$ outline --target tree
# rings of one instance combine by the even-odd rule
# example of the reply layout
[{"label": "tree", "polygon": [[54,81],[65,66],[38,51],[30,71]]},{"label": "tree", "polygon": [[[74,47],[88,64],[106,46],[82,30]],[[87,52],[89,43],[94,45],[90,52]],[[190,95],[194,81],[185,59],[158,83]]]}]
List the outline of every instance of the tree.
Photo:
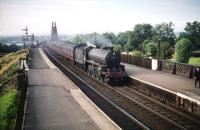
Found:
[{"label": "tree", "polygon": [[143,43],[144,40],[151,39],[151,38],[153,34],[153,27],[149,24],[139,24],[135,25],[135,26],[133,30],[134,31],[130,33],[128,38],[128,42],[129,46],[130,46],[134,49],[132,50],[139,50],[141,51],[143,47],[142,43]]},{"label": "tree", "polygon": [[192,22],[194,23],[187,22],[189,23],[186,23],[186,26],[184,30],[187,31],[181,35],[185,35],[185,37],[189,38],[192,42],[192,43],[196,48],[200,48],[200,22],[196,21]]},{"label": "tree", "polygon": [[151,43],[146,44],[145,49],[146,55],[149,56],[154,56],[152,57],[156,56],[157,52],[157,44],[153,42],[149,42]]},{"label": "tree", "polygon": [[129,34],[132,32],[128,31],[126,32],[120,32],[116,37],[116,43],[118,43],[122,46],[124,47],[125,45],[126,43],[127,45]]},{"label": "tree", "polygon": [[188,63],[191,53],[192,49],[192,43],[189,39],[183,38],[178,41],[177,42],[175,48],[175,57],[177,62],[186,63]]},{"label": "tree", "polygon": [[153,40],[156,42],[158,42],[159,38],[161,42],[169,42],[172,47],[175,45],[175,40],[174,27],[173,29],[174,24],[171,22],[167,23],[157,24],[154,29],[154,33]]},{"label": "tree", "polygon": [[116,37],[114,33],[112,32],[106,32],[102,34],[105,38],[109,39],[112,43],[113,44],[115,44],[116,40]]},{"label": "tree", "polygon": [[15,52],[19,50],[21,48],[15,44],[8,45],[0,43],[0,53],[4,53]]},{"label": "tree", "polygon": [[0,53],[7,53],[8,51],[8,45],[1,43],[0,44]]},{"label": "tree", "polygon": [[131,52],[133,49],[134,48],[133,43],[133,32],[130,32],[128,36],[128,40],[126,45],[124,46],[124,50],[128,52]]},{"label": "tree", "polygon": [[79,35],[76,35],[73,39],[74,42],[79,43],[83,42],[84,40],[83,41],[83,36],[78,34]]},{"label": "tree", "polygon": [[148,43],[153,42],[152,40],[148,39],[143,41],[141,50],[143,53],[147,53],[146,52],[145,48]]},{"label": "tree", "polygon": [[114,51],[120,53],[121,53],[122,49],[122,46],[119,44],[115,44],[114,47]]},{"label": "tree", "polygon": [[135,24],[134,31],[134,38],[141,40],[142,42],[146,39],[151,39],[153,34],[153,29],[152,25],[148,24],[137,24],[136,26]]},{"label": "tree", "polygon": [[124,47],[124,51],[129,52],[133,51],[132,50],[132,46],[131,45],[127,43]]},{"label": "tree", "polygon": [[173,52],[174,54],[174,49],[170,44],[170,43],[166,41],[167,42],[161,42],[160,49],[160,58],[164,59],[168,59],[172,58]]},{"label": "tree", "polygon": [[174,25],[172,22],[168,22],[170,23],[165,23],[157,24],[154,28],[154,33],[152,39],[154,42],[158,44],[160,41],[160,58],[164,59],[171,58],[174,49],[173,48],[175,45],[175,40],[174,27],[173,29]]}]

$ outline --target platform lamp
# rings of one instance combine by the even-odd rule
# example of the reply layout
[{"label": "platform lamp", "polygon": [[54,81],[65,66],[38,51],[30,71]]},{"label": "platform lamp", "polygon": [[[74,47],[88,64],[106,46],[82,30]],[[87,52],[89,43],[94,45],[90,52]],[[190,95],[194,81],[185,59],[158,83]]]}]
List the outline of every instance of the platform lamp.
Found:
[{"label": "platform lamp", "polygon": [[161,39],[159,37],[158,42],[158,59],[160,59],[160,43]]}]

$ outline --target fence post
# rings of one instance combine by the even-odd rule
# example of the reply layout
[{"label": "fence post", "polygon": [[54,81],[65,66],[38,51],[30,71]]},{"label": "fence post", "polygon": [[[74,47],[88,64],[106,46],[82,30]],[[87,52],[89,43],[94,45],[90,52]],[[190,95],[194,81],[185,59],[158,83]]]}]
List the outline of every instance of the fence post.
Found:
[{"label": "fence post", "polygon": [[162,65],[163,67],[162,62],[159,58],[158,61],[158,70],[161,71],[162,71]]},{"label": "fence post", "polygon": [[193,77],[193,69],[194,69],[192,65],[191,67],[189,77],[189,79],[192,79]]},{"label": "fence post", "polygon": [[174,64],[173,72],[171,73],[176,74],[176,63],[174,63]]},{"label": "fence post", "polygon": [[128,63],[131,64],[131,58],[129,54],[128,57]]},{"label": "fence post", "polygon": [[134,64],[134,58],[132,54],[131,57],[131,64]]}]

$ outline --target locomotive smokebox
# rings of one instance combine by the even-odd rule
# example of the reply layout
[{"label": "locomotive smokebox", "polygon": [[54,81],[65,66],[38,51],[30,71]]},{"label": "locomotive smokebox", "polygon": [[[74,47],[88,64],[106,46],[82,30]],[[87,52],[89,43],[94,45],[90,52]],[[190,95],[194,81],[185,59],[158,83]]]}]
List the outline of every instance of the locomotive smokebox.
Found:
[{"label": "locomotive smokebox", "polygon": [[89,60],[95,61],[96,62],[100,64],[104,64],[110,67],[111,68],[120,66],[119,65],[121,60],[120,55],[121,54],[116,53],[113,51],[109,50],[105,50],[94,48],[92,49],[91,49],[88,55]]}]

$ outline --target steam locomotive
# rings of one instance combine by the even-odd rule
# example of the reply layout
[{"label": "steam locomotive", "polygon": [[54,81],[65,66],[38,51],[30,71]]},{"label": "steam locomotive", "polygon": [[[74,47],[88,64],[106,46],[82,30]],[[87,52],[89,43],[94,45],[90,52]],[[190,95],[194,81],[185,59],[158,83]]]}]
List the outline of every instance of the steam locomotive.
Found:
[{"label": "steam locomotive", "polygon": [[125,66],[120,64],[121,59],[119,54],[115,52],[111,49],[106,49],[96,48],[82,44],[72,43],[73,42],[63,43],[56,42],[58,43],[48,43],[47,46],[48,47],[57,53],[63,56],[68,59],[76,65],[87,72],[94,77],[104,82],[113,84],[124,83],[127,79],[127,75],[125,71]]}]

